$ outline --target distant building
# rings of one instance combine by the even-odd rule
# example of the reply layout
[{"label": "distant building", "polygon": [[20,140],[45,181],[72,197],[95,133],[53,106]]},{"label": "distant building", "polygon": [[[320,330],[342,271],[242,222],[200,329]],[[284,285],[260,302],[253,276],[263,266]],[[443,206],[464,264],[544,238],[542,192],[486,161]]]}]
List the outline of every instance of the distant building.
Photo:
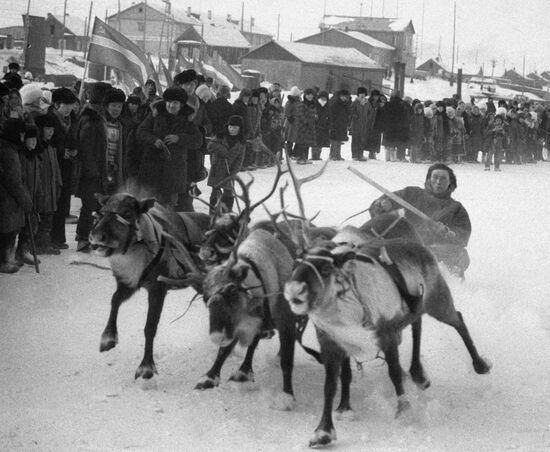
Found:
[{"label": "distant building", "polygon": [[162,12],[152,7],[145,2],[141,2],[130,6],[130,7],[108,17],[107,23],[135,43],[143,50],[151,53],[155,55],[159,55],[159,47],[162,56],[167,56],[174,38],[178,36],[191,26],[196,25],[200,25],[201,22],[191,14],[173,14],[169,12]]},{"label": "distant building", "polygon": [[365,86],[369,88],[381,88],[385,69],[374,61],[356,49],[350,48],[334,47],[292,42],[273,41],[250,52],[242,58],[242,68],[243,72],[247,70],[258,71],[265,76],[266,81],[278,82],[287,89],[295,85],[302,89],[317,86],[330,92],[343,88],[355,91],[358,86]]},{"label": "distant building", "polygon": [[63,38],[65,41],[65,49],[69,50],[84,51],[88,42],[88,38],[86,37],[85,22],[75,16],[70,16],[68,13],[65,17],[65,28],[63,28],[63,16],[58,16],[48,13],[46,20],[46,47],[57,48],[61,48]]},{"label": "distant building", "polygon": [[361,32],[381,42],[393,47],[395,49],[392,56],[392,64],[398,62],[405,63],[405,72],[407,76],[413,76],[416,65],[416,56],[413,47],[413,37],[415,33],[414,27],[411,20],[407,20],[391,18],[365,17],[358,16],[325,15],[322,20],[320,27],[321,32],[332,28],[347,32]]},{"label": "distant building", "polygon": [[187,59],[191,59],[194,57],[198,59],[204,59],[205,55],[214,56],[215,53],[220,56],[229,64],[239,64],[242,56],[248,53],[251,49],[251,45],[238,29],[232,26],[220,25],[212,23],[190,27],[185,31],[176,39],[177,51],[177,57],[182,56]]},{"label": "distant building", "polygon": [[0,28],[0,35],[5,36],[4,40],[5,44],[4,49],[18,48],[22,48],[24,44],[25,34],[25,28],[22,24],[21,26],[16,26],[4,27]]},{"label": "distant building", "polygon": [[449,79],[451,74],[450,70],[445,66],[439,57],[434,58],[430,58],[418,66],[416,70],[426,74],[432,77],[438,77],[446,79]]}]

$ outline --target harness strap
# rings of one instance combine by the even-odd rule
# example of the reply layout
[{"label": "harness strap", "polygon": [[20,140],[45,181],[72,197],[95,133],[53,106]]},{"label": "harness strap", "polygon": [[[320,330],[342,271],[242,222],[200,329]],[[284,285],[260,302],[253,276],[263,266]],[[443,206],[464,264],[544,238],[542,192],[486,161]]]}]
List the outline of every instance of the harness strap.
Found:
[{"label": "harness strap", "polygon": [[164,236],[162,236],[160,242],[160,246],[157,252],[152,260],[148,264],[143,272],[138,285],[141,286],[142,282],[147,278],[153,269],[160,261],[165,250],[166,240]]},{"label": "harness strap", "polygon": [[264,328],[268,330],[274,329],[274,324],[270,309],[269,307],[268,292],[266,288],[261,274],[258,267],[255,262],[248,258],[240,256],[240,259],[248,265],[252,270],[255,276],[260,282],[263,293],[263,300],[264,322],[263,320]]},{"label": "harness strap", "polygon": [[303,335],[309,320],[310,319],[306,316],[301,317],[296,317],[296,339],[299,344],[305,352],[312,356],[318,363],[323,364],[321,357],[321,354],[317,351],[303,344]]}]

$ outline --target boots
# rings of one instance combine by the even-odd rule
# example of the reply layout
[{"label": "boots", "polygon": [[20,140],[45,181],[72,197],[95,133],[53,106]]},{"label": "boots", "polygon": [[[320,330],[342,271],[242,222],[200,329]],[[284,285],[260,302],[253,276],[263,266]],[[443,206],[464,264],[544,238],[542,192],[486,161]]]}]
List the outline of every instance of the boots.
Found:
[{"label": "boots", "polygon": [[[34,265],[34,258],[33,256],[28,249],[24,246],[18,246],[17,250],[15,254],[15,258],[18,263],[22,263],[30,265]],[[39,259],[37,263],[40,263]]]},{"label": "boots", "polygon": [[0,273],[5,273],[9,274],[12,273],[16,273],[21,267],[15,263],[12,259],[13,249],[9,249],[7,250],[2,250],[0,253]]},{"label": "boots", "polygon": [[36,236],[36,249],[37,255],[60,255],[60,250],[53,245],[50,239],[48,231],[39,231]]}]

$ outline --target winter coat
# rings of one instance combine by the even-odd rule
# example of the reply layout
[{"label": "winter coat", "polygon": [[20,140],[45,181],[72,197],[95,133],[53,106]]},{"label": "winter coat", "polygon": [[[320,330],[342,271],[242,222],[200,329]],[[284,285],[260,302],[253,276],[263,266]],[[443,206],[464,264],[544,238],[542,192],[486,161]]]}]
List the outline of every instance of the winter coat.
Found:
[{"label": "winter coat", "polygon": [[329,102],[329,132],[331,140],[342,141],[348,141],[348,128],[350,121],[350,108],[348,102],[343,102],[339,97],[337,92],[334,99]]},{"label": "winter coat", "polygon": [[317,114],[316,101],[312,100],[311,102],[304,100],[299,106],[299,112],[298,116],[299,118],[297,135],[295,143],[310,146],[315,146],[316,142],[316,128]]},{"label": "winter coat", "polygon": [[247,137],[250,132],[249,129],[248,110],[248,106],[244,103],[242,99],[239,98],[234,101],[233,106],[233,115],[237,115],[242,117],[243,121],[243,136]]},{"label": "winter coat", "polygon": [[410,142],[411,146],[416,146],[420,147],[423,143],[425,138],[425,117],[423,113],[416,113],[411,117],[410,130]]},{"label": "winter coat", "polygon": [[[173,115],[163,111],[156,116],[149,115],[138,128],[137,139],[143,143],[144,149],[143,159],[139,171],[138,180],[141,185],[152,190],[155,195],[159,195],[164,199],[169,198],[172,194],[185,192],[187,188],[187,160],[189,151],[201,148],[203,138],[198,126],[189,121],[185,115]],[[156,139],[164,140],[166,136],[172,134],[179,136],[178,143],[168,145],[170,155],[166,155],[163,151],[155,146]]]},{"label": "winter coat", "polygon": [[435,120],[434,123],[434,138],[436,142],[443,143],[445,144],[449,139],[450,131],[449,119],[445,112],[436,111],[434,115]]},{"label": "winter coat", "polygon": [[449,120],[450,134],[450,143],[453,145],[462,145],[464,141],[464,137],[466,130],[463,121],[461,117],[456,116]]},{"label": "winter coat", "polygon": [[429,118],[425,116],[424,117],[424,137],[426,141],[433,144],[434,139],[434,135],[435,119],[434,117]]},{"label": "winter coat", "polygon": [[317,112],[316,131],[316,140],[315,147],[330,147],[329,124],[329,108],[328,103],[323,106],[317,102],[316,105]]},{"label": "winter coat", "polygon": [[247,107],[247,113],[248,127],[244,127],[249,133],[244,135],[246,139],[253,139],[258,137],[261,133],[261,120],[262,112],[261,108],[259,104],[254,104],[250,103]]},{"label": "winter coat", "polygon": [[120,132],[119,146],[116,167],[116,178],[112,181],[108,180],[107,161],[107,126],[104,117],[92,108],[87,107],[82,112],[78,127],[77,135],[79,150],[77,157],[81,163],[81,175],[78,187],[78,196],[84,199],[92,199],[95,193],[112,194],[122,185],[125,178],[123,173],[124,165],[126,131],[123,123],[118,121]]},{"label": "winter coat", "polygon": [[366,143],[373,126],[375,117],[375,110],[371,102],[368,99],[363,105],[357,98],[351,105],[350,113],[351,115],[351,134],[355,139],[359,139],[361,143]]},{"label": "winter coat", "polygon": [[[238,140],[230,149],[226,137],[222,138],[217,138],[208,144],[208,150],[211,155],[211,167],[207,183],[207,185],[213,187],[217,185],[229,176],[237,173],[241,167],[245,152],[245,144]],[[232,189],[232,181],[227,181],[219,188]]]},{"label": "winter coat", "polygon": [[478,115],[472,113],[469,118],[470,132],[470,138],[472,149],[479,151],[481,148],[483,136],[483,118],[481,114],[476,114]]},{"label": "winter coat", "polygon": [[25,225],[25,213],[30,213],[33,207],[30,195],[22,179],[21,165],[18,152],[18,146],[15,144],[0,138],[0,233],[8,233],[20,230]]},{"label": "winter coat", "polygon": [[50,213],[57,212],[58,202],[61,192],[62,182],[61,173],[58,162],[56,150],[51,143],[42,142],[40,145],[42,150],[40,154],[41,164],[41,175],[43,196],[41,205],[37,208],[39,213]]},{"label": "winter coat", "polygon": [[71,189],[73,185],[78,186],[81,169],[81,161],[78,156],[76,158],[72,157],[65,159],[65,149],[73,150],[78,149],[78,142],[76,137],[79,124],[71,115],[67,120],[63,118],[54,107],[50,107],[50,111],[56,118],[56,125],[54,129],[54,134],[51,141],[56,151],[60,171],[63,183],[67,189]]},{"label": "winter coat", "polygon": [[285,141],[292,142],[292,143],[296,142],[300,120],[299,116],[301,112],[300,104],[302,103],[299,97],[288,96],[288,100],[284,108],[285,121],[284,126],[284,132],[283,132]]},{"label": "winter coat", "polygon": [[21,167],[22,182],[25,185],[33,203],[33,211],[38,212],[39,208],[42,204],[43,198],[43,194],[41,174],[41,163],[36,149],[31,151],[27,149],[23,145],[19,150],[19,156]]},{"label": "winter coat", "polygon": [[212,135],[216,136],[219,134],[223,134],[225,130],[225,126],[228,121],[230,116],[234,114],[234,109],[231,103],[224,97],[220,97],[215,100],[206,104],[206,110],[211,123],[211,129]]},{"label": "winter coat", "polygon": [[408,107],[399,97],[393,97],[385,107],[385,113],[386,125],[384,133],[384,145],[390,147],[395,147],[405,145],[409,139],[409,116]]}]

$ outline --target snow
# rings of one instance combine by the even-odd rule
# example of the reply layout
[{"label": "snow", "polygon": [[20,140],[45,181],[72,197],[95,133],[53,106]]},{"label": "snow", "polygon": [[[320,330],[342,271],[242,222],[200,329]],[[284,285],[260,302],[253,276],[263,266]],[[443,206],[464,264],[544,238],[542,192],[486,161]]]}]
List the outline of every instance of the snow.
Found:
[{"label": "snow", "polygon": [[[282,379],[276,356],[278,349],[277,338],[261,342],[255,358],[255,382],[243,385],[226,382],[229,375],[240,365],[245,353],[239,348],[224,366],[219,388],[198,392],[192,388],[213,362],[217,350],[208,337],[208,314],[202,301],[196,301],[182,319],[173,322],[188,306],[193,290],[169,292],[155,342],[155,359],[159,374],[150,381],[134,380],[133,375],[142,358],[147,295],[142,291],[122,306],[119,317],[119,345],[113,350],[99,354],[99,339],[106,322],[115,285],[109,271],[70,264],[76,260],[106,264],[102,258],[75,253],[75,225],[67,225],[70,248],[59,256],[41,256],[41,274],[28,265],[15,275],[0,275],[0,341],[4,358],[0,367],[0,442],[2,450],[79,451],[172,451],[303,451],[321,416],[324,370],[300,349],[296,353],[294,376],[296,403],[295,411],[281,412],[269,408],[281,395]],[[413,408],[408,422],[394,420],[397,401],[384,364],[379,359],[365,365],[363,372],[355,371],[351,391],[356,420],[335,420],[338,439],[328,450],[457,451],[548,450],[550,446],[550,389],[548,352],[550,345],[549,217],[550,163],[518,166],[504,165],[502,173],[484,172],[480,164],[455,165],[459,186],[454,196],[467,207],[474,227],[469,249],[472,262],[463,285],[449,277],[457,307],[463,314],[478,350],[495,365],[489,375],[475,375],[468,355],[455,330],[426,317],[424,321],[422,352],[424,365],[433,386],[421,392],[408,380],[405,387]],[[324,176],[302,188],[309,216],[320,210],[317,225],[337,225],[345,218],[368,206],[380,193],[347,171],[348,162],[331,162]],[[356,166],[390,190],[423,183],[428,165],[370,161]],[[254,171],[253,201],[268,191],[273,177],[273,169]],[[407,369],[411,353],[410,329],[406,329],[400,349],[403,366]],[[311,173],[320,166],[316,164],[296,168],[299,173]],[[290,211],[297,212],[296,202],[290,194],[286,197]],[[348,222],[357,226],[367,219],[364,214]],[[269,199],[268,208],[278,210],[278,199]],[[210,192],[204,182],[199,185],[206,200]],[[344,157],[350,158],[350,143],[344,146]],[[73,212],[79,209],[78,200],[73,200]]]}]

